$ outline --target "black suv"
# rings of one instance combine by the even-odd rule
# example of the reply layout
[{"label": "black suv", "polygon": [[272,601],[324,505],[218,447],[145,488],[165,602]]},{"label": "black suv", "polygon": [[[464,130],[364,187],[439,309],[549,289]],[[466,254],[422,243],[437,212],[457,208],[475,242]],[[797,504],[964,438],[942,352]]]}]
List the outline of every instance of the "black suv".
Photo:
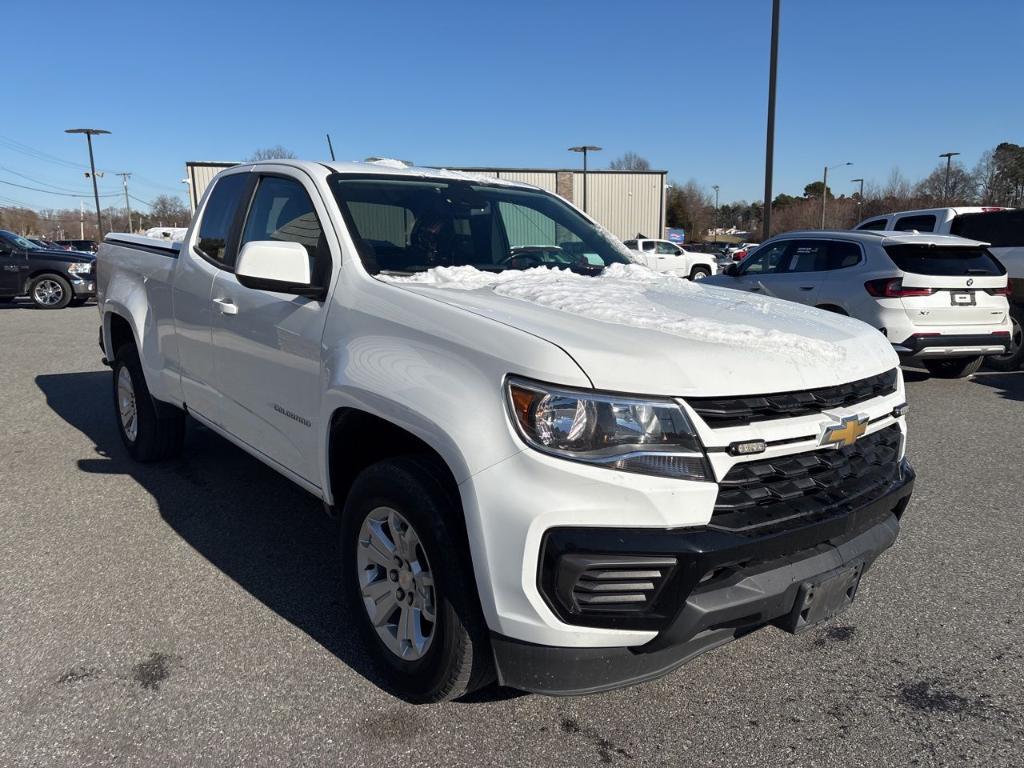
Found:
[{"label": "black suv", "polygon": [[0,229],[0,302],[8,302],[17,296],[28,295],[37,307],[45,309],[60,309],[70,304],[75,305],[82,304],[95,296],[95,257],[91,254],[53,249],[42,248],[23,237]]}]

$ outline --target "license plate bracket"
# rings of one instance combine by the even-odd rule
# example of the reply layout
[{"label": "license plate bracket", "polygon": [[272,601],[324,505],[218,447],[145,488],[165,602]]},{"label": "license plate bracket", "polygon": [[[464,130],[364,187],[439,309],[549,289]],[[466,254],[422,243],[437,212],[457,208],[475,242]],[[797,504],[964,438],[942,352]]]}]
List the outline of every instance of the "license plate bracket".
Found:
[{"label": "license plate bracket", "polygon": [[796,635],[803,632],[822,622],[827,620],[844,611],[854,600],[864,568],[864,562],[855,562],[801,583],[792,611],[778,622],[779,627]]},{"label": "license plate bracket", "polygon": [[976,306],[976,299],[973,291],[952,291],[950,294],[951,306]]}]

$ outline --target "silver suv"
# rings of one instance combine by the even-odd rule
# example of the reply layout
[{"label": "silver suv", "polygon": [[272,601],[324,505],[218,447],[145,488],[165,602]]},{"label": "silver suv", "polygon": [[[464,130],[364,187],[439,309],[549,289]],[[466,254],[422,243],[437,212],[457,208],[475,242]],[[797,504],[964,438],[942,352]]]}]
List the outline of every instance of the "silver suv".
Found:
[{"label": "silver suv", "polygon": [[883,332],[904,361],[922,363],[933,375],[952,378],[965,376],[977,370],[986,355],[1005,354],[1011,331],[1006,270],[983,243],[954,236],[880,231],[797,231],[775,237],[720,275],[707,279],[709,283],[755,292],[814,306],[858,318]]}]

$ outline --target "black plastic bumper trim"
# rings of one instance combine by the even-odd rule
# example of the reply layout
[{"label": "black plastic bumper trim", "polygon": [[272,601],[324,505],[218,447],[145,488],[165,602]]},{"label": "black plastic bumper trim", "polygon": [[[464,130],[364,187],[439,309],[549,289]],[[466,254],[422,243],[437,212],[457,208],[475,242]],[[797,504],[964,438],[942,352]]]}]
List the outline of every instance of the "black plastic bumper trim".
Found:
[{"label": "black plastic bumper trim", "polygon": [[774,622],[786,623],[801,585],[808,580],[853,563],[861,564],[865,572],[879,555],[894,542],[900,529],[896,514],[890,513],[880,522],[845,541],[755,567],[709,589],[691,594],[673,624],[649,643],[641,647],[575,648],[538,645],[492,633],[491,643],[500,684],[547,695],[583,695],[637,684],[666,675],[691,659]]},{"label": "black plastic bumper trim", "polygon": [[1001,345],[1005,347],[1010,341],[1009,335],[987,334],[977,334],[975,335],[947,335],[925,336],[912,336],[893,345],[907,349],[901,354],[915,353],[929,347],[980,347]]}]

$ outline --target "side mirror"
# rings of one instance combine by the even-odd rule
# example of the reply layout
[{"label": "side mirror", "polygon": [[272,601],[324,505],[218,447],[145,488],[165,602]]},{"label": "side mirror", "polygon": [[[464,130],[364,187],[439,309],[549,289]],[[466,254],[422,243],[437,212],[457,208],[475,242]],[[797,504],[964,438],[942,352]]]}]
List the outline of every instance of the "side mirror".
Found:
[{"label": "side mirror", "polygon": [[242,247],[235,266],[235,274],[239,283],[253,289],[292,293],[318,299],[323,297],[323,287],[311,285],[310,258],[304,246],[293,241],[251,241]]},{"label": "side mirror", "polygon": [[736,262],[726,265],[723,271],[723,274],[734,277],[738,275],[739,271],[739,266]]}]

